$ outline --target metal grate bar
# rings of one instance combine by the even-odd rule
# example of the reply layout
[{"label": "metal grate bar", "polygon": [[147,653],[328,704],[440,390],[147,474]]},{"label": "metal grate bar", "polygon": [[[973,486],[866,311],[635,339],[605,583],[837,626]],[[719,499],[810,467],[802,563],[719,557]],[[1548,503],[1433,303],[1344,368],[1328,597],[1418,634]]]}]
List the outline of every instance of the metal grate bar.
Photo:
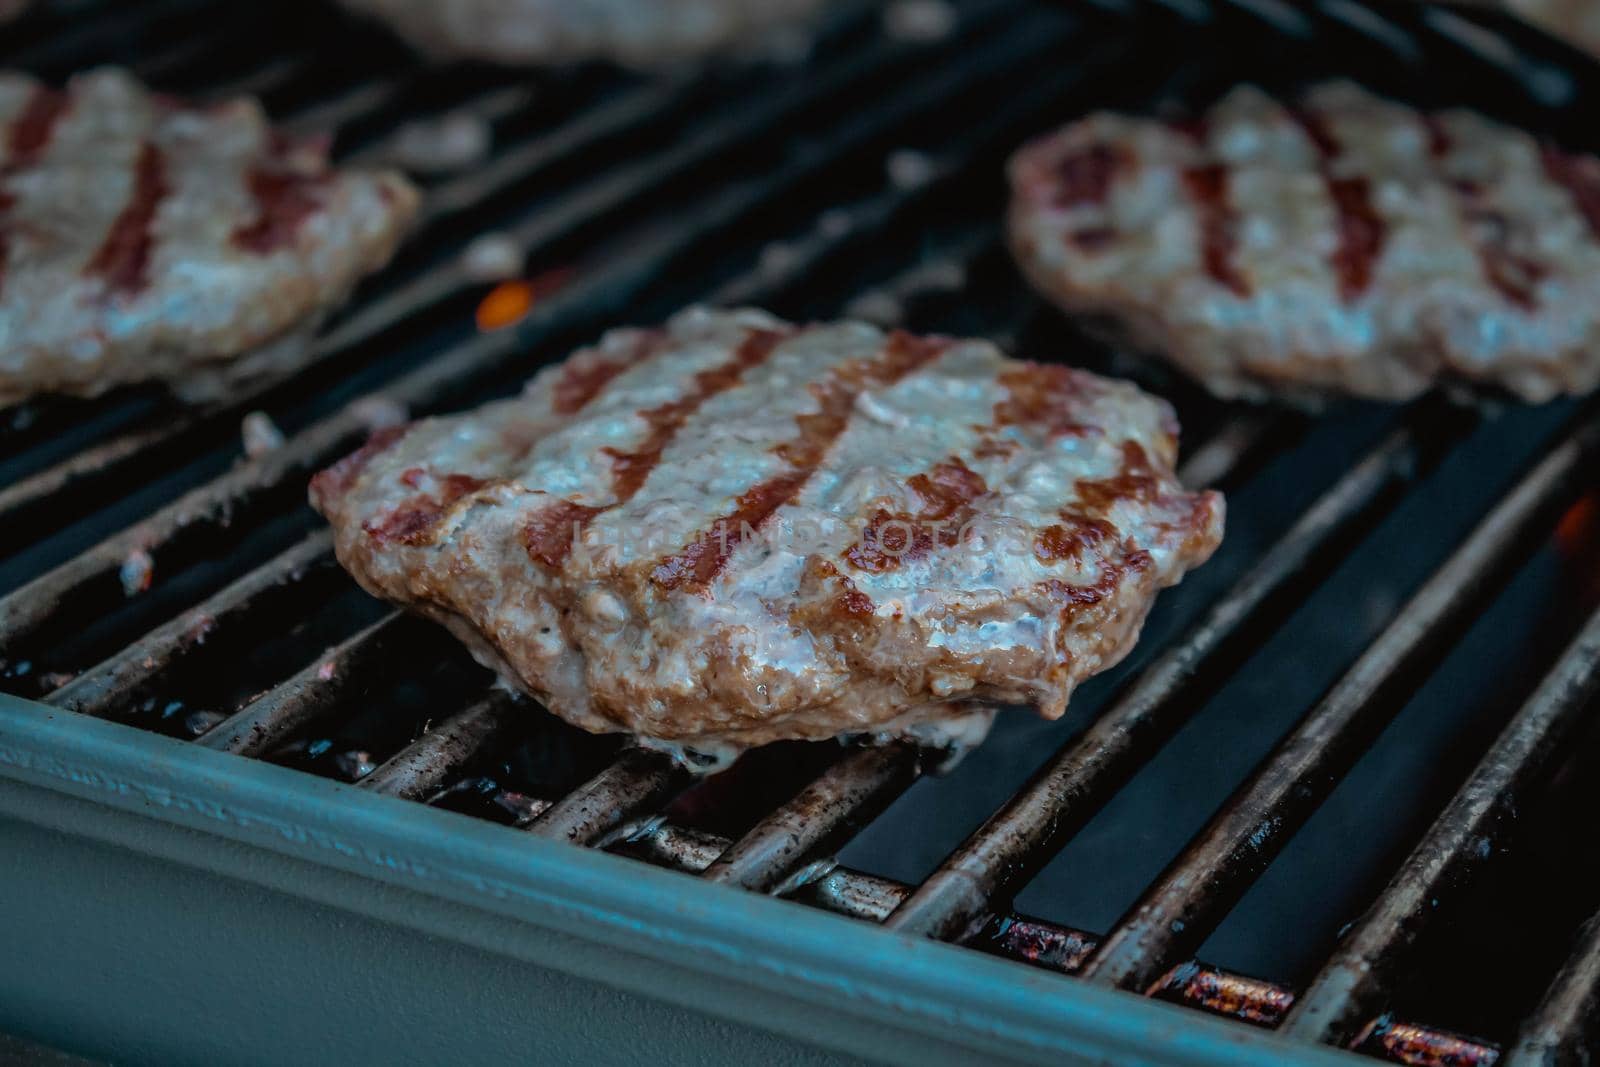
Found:
[{"label": "metal grate bar", "polygon": [[[788,804],[771,814],[741,840],[706,873],[709,880],[761,890],[769,890],[795,869],[822,852],[842,846],[849,836],[915,783],[927,758],[937,758],[910,744],[892,744],[846,757],[827,771]],[[1179,479],[1190,485],[1204,485],[1228,477],[1263,440],[1272,419],[1247,416],[1226,425],[1185,463]],[[915,269],[902,278],[905,284],[885,286],[880,291],[904,298],[923,277]]]},{"label": "metal grate bar", "polygon": [[[194,619],[204,620],[203,636],[208,636],[253,614],[255,597],[275,588],[308,566],[327,567],[332,561],[330,536],[320,531],[273,562],[244,577],[180,619],[156,629],[122,653],[87,672],[72,688],[61,691],[54,699],[66,707],[78,704],[101,715],[132,700],[134,693],[197,644]],[[233,718],[234,733],[247,730],[269,734],[275,743],[316,716],[333,713],[337,705],[337,690],[315,687],[322,702],[311,710],[300,700],[277,702],[271,692]],[[389,631],[380,624],[348,639],[337,652],[339,659],[370,658],[381,654],[377,649],[362,646],[384,642]],[[901,297],[911,295],[919,284],[928,284],[921,266],[913,266],[885,289]],[[451,760],[459,764],[476,755],[473,745],[493,740],[468,731],[449,746]],[[451,763],[430,752],[421,754],[441,775],[449,772]],[[216,744],[230,725],[225,722],[211,736]],[[327,669],[325,661],[318,661],[318,671]],[[971,241],[961,249],[977,246]]]},{"label": "metal grate bar", "polygon": [[526,829],[537,836],[583,845],[590,844],[619,826],[632,815],[655,805],[690,780],[689,774],[668,753],[632,747],[593,778],[537,816]]},{"label": "metal grate bar", "polygon": [[918,777],[919,752],[914,744],[902,741],[879,747],[859,749],[845,756],[798,794],[793,800],[777,809],[718,858],[704,873],[707,880],[758,891],[768,891],[799,865],[838,845],[852,828],[872,819]]},{"label": "metal grate bar", "polygon": [[[85,679],[95,675],[99,703],[108,709],[128,700],[136,687],[144,684],[189,646],[176,647],[190,638],[190,627],[179,622],[156,629],[131,650],[86,673]],[[276,561],[249,575],[189,614],[207,618],[207,635],[244,617],[252,597],[280,582],[280,575],[292,574],[305,565],[328,565],[333,561],[330,534],[320,531]],[[389,630],[380,624],[352,637],[339,647],[338,657],[368,659],[382,654],[378,649],[363,646],[386,641]],[[267,716],[275,720],[286,713],[285,708],[269,701],[276,689],[234,717],[243,724],[249,716]],[[297,701],[287,705],[293,722],[270,726],[273,740],[281,740],[287,732],[311,721],[305,708]],[[886,289],[904,297],[915,291],[917,282],[928,284],[919,267],[912,267]],[[470,731],[450,746],[452,757],[458,764],[478,754],[472,747],[474,735]],[[315,715],[330,714],[335,710],[337,693],[330,691]],[[449,773],[450,764],[438,764],[439,774]],[[326,660],[319,660],[319,669],[326,669]],[[484,737],[477,740],[485,745],[492,739]],[[440,758],[430,754],[429,761]]]},{"label": "metal grate bar", "polygon": [[[1281,1018],[1295,996],[1280,986],[1198,964],[1187,964],[1174,970],[1157,995],[1217,1014],[1269,1025]],[[1040,920],[1012,915],[998,921],[993,936],[978,946],[996,955],[1071,975],[1099,942],[1095,935]],[[815,879],[793,888],[791,896],[802,903],[862,921],[881,923],[911,894],[911,886],[847,867],[832,867]],[[735,844],[720,836],[654,819],[642,823],[636,832],[617,842],[613,848],[666,867],[701,876]],[[1460,1058],[1433,1062],[1488,1066],[1499,1050],[1437,1030],[1396,1023],[1393,1028],[1426,1040]],[[551,810],[552,802],[534,799],[530,809],[536,819]]]},{"label": "metal grate bar", "polygon": [[376,769],[359,783],[361,787],[383,794],[418,801],[435,792],[463,766],[489,749],[505,736],[515,719],[533,711],[507,691],[497,689],[429,731]]},{"label": "metal grate bar", "polygon": [[227,22],[207,24],[200,32],[182,35],[173,41],[138,57],[129,68],[144,81],[160,81],[199,59],[228,48],[245,26]]},{"label": "metal grate bar", "polygon": [[210,86],[197,98],[203,101],[219,101],[243,97],[258,97],[292,82],[313,62],[314,57],[308,54],[299,56],[275,57],[256,69]]},{"label": "metal grate bar", "polygon": [[336,576],[330,531],[319,531],[198,605],[145,635],[45,698],[46,703],[88,715],[106,717],[121,708],[138,692],[184,657],[203,646],[207,639],[224,628],[249,623],[286,593],[297,594],[308,575]]},{"label": "metal grate bar", "polygon": [[176,501],[0,599],[0,656],[10,652],[51,620],[58,610],[78,597],[91,585],[113,583],[124,560],[135,551],[149,551],[159,572],[165,559],[193,558],[203,541],[220,536],[220,528],[231,519],[240,520],[247,511],[270,500],[284,501],[299,494],[300,487],[318,467],[358,439],[364,428],[357,415],[347,412],[309,428],[283,447],[243,463],[223,476],[180,497]]},{"label": "metal grate bar", "polygon": [[[156,459],[160,451],[266,402],[282,388],[283,382],[327,364],[427,309],[416,301],[461,293],[473,285],[455,261],[448,260],[394,291],[381,295],[346,317],[336,329],[312,342],[302,366],[237,393],[224,404],[210,410],[164,418],[153,427],[142,426],[106,440],[0,491],[0,519],[13,528],[22,526],[25,509],[50,502],[63,490],[111,482],[129,467]],[[442,184],[424,193],[425,206],[437,202],[455,205],[452,211],[469,209],[500,190],[530,179],[541,169],[586,146],[646,121],[654,113],[640,104],[661,105],[656,93],[640,93],[631,107],[599,111],[507,154],[516,156],[523,167],[497,174],[498,181],[486,185],[477,172]],[[73,418],[71,409],[61,408],[52,413],[42,412],[28,428],[36,433],[39,420],[62,422]],[[479,102],[456,109],[477,111]],[[297,128],[292,120],[285,128]],[[606,205],[612,210],[621,202]]]},{"label": "metal grate bar", "polygon": [[[229,50],[237,54],[239,36],[248,32],[257,35],[270,31],[259,18],[246,18],[239,21],[207,21],[188,34],[182,34],[161,46],[138,56],[129,66],[145,82],[160,82],[181,73],[183,68]],[[286,57],[279,54],[258,60],[259,67],[285,61],[303,64],[310,52]]]},{"label": "metal grate bar", "polygon": [[[503,366],[523,349],[525,340],[540,327],[551,328],[574,313],[586,320],[603,319],[633,292],[658,276],[662,266],[714,231],[727,227],[783,190],[799,184],[862,141],[881,134],[964,87],[966,77],[993,74],[1020,59],[1016,50],[995,50],[1000,61],[952,69],[927,93],[897,97],[883,108],[845,125],[829,152],[726,190],[723,196],[689,213],[681,226],[630,250],[631,254],[552,297],[518,329],[479,336],[429,362],[372,396],[391,399],[409,408],[425,409],[439,406],[442,397],[461,392]],[[281,448],[193,491],[136,526],[112,537],[0,600],[0,648],[9,649],[43,625],[65,599],[92,583],[105,581],[133,548],[170,549],[203,529],[212,531],[224,516],[251,505],[265,503],[354,443],[364,428],[358,415],[348,409],[307,429]],[[1038,36],[1013,35],[1028,52],[1043,47]]]},{"label": "metal grate bar", "polygon": [[1600,915],[1595,915],[1585,926],[1578,939],[1575,950],[1551,984],[1537,1008],[1524,1026],[1512,1051],[1505,1061],[1506,1067],[1576,1067],[1592,1063],[1600,1015]]},{"label": "metal grate bar", "polygon": [[48,39],[7,56],[7,64],[16,69],[34,70],[66,65],[76,69],[82,68],[85,56],[95,56],[107,47],[135,36],[142,25],[201,9],[200,0],[160,0],[147,4],[121,4],[107,5],[110,10],[97,14],[94,18],[78,20],[72,28],[56,32]]},{"label": "metal grate bar", "polygon": [[292,732],[316,719],[348,692],[350,687],[364,672],[385,662],[412,620],[395,611],[330,650],[283,683],[252,702],[199,738],[198,743],[210,749],[258,757],[287,739]]},{"label": "metal grate bar", "polygon": [[1493,1067],[1500,1062],[1501,1050],[1496,1046],[1449,1032],[1384,1018],[1376,1024],[1367,1038],[1357,1046],[1356,1051],[1419,1067]]},{"label": "metal grate bar", "polygon": [[[440,109],[441,114],[470,116],[490,126],[511,118],[535,106],[540,98],[539,89],[525,85],[512,85],[485,91],[469,99]],[[344,99],[329,101],[319,105],[311,112],[320,128],[343,126],[354,119],[380,111],[394,102],[412,83],[401,82],[390,87],[377,84],[358,87]],[[402,127],[343,157],[341,162],[348,164],[379,162],[394,151],[394,142],[404,128]],[[472,169],[471,174],[479,175],[512,153],[503,153]],[[434,188],[427,196],[424,211],[431,210],[438,198],[431,194],[443,186]]]},{"label": "metal grate bar", "polygon": [[1193,947],[1201,943],[1360,754],[1366,742],[1392,715],[1390,697],[1407,676],[1447,643],[1472,606],[1482,601],[1530,539],[1550,521],[1553,510],[1581,484],[1600,441],[1600,422],[1587,412],[1556,448],[1504,497],[1367,651],[1118,923],[1083,973],[1099,982],[1143,991]]},{"label": "metal grate bar", "polygon": [[1412,418],[1333,485],[1183,639],[1169,648],[1076,740],[1064,747],[1018,794],[971,835],[887,922],[892,929],[945,939],[959,938],[989,909],[992,896],[1009,893],[1037,873],[1199,705],[1191,681],[1203,671],[1210,671],[1269,603],[1281,601],[1286,590],[1332,564],[1330,548],[1373,515],[1419,461],[1429,459],[1417,427],[1431,421],[1426,412],[1413,412]]},{"label": "metal grate bar", "polygon": [[[491,196],[531,179],[542,169],[569,160],[582,149],[653,120],[688,97],[679,82],[667,91],[652,85],[577,117],[575,121],[500,155],[510,163],[494,162],[429,189],[424,198],[423,222],[434,222],[443,216],[478,206]],[[423,310],[421,303],[463,291],[470,285],[455,261],[450,261],[411,282],[400,298],[383,298],[344,320],[338,330],[318,342],[297,374],[346,348],[368,340]],[[326,130],[337,120],[350,121],[361,116],[357,106],[381,107],[389,92],[364,85],[352,90],[351,96],[314,105],[284,119],[286,129]],[[28,435],[36,435],[43,426],[74,419],[73,406],[43,399],[27,421]],[[275,379],[226,405],[228,411],[245,410],[278,383]],[[529,222],[577,211],[570,196],[540,210]],[[856,61],[854,69],[867,69],[874,54],[885,65],[910,52],[909,46],[893,51],[880,50]],[[577,213],[570,223],[572,227],[591,225],[602,216]],[[762,133],[769,123],[756,121],[741,128],[746,137]],[[627,196],[602,202],[607,212],[627,205]],[[740,147],[737,139],[727,139],[716,146],[720,151]],[[787,99],[805,104],[809,93],[796,90]],[[775,123],[782,115],[781,109],[763,116]],[[694,156],[690,163],[705,162],[705,156]],[[809,96],[820,96],[811,83]],[[483,96],[473,106],[485,106]]]},{"label": "metal grate bar", "polygon": [[1511,826],[1511,814],[1521,794],[1543,779],[1600,683],[1600,614],[1595,613],[1534,694],[1529,698],[1367,913],[1355,925],[1303,995],[1286,1024],[1286,1033],[1308,1040],[1344,1043],[1354,1038],[1360,1026],[1378,1012],[1394,972],[1426,926],[1439,897],[1467,886]]}]

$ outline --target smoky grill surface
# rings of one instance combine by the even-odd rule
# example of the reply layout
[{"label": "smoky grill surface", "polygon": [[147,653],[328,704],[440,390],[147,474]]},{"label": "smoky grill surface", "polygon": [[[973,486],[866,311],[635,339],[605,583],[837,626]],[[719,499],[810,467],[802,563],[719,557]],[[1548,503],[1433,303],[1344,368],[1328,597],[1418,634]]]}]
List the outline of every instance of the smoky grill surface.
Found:
[{"label": "smoky grill surface", "polygon": [[[1282,93],[1331,76],[1350,77],[1420,107],[1467,105],[1591,152],[1600,70],[1576,51],[1491,14],[1407,5],[1224,3],[1061,5],[1021,0],[967,0],[953,36],[916,42],[887,36],[868,5],[843,2],[809,56],[790,67],[716,66],[642,76],[591,66],[517,75],[464,64],[426,70],[390,40],[315,4],[297,22],[272,18],[264,6],[145,0],[60,14],[46,7],[3,31],[5,64],[55,81],[100,63],[124,62],[160,90],[211,99],[252,92],[291,130],[336,129],[339,162],[389,161],[408,123],[464,111],[494,134],[486,160],[426,176],[419,233],[325,328],[304,371],[211,408],[181,409],[143,389],[89,401],[44,399],[0,413],[0,689],[408,798],[824,908],[1396,1060],[1463,1063],[1581,1048],[1600,947],[1580,930],[1600,891],[1575,875],[1600,742],[1586,718],[1600,639],[1600,511],[1592,474],[1600,433],[1592,403],[1509,406],[1493,397],[1337,408],[1323,418],[1226,406],[1043,306],[1016,275],[1001,246],[1004,159],[1022,141],[1097,108],[1169,114],[1216,99],[1242,77]],[[303,502],[306,480],[404,407],[415,414],[457,410],[511,392],[536,369],[616,325],[656,321],[692,302],[760,305],[796,322],[857,315],[922,332],[991,337],[1016,354],[1070,351],[1088,369],[1130,377],[1174,401],[1185,429],[1184,479],[1229,491],[1230,535],[1212,562],[1162,599],[1130,659],[1082,688],[1062,722],[1002,713],[990,741],[946,776],[923,775],[938,759],[905,743],[868,751],[789,743],[753,751],[727,772],[695,783],[663,758],[574,730],[504,694],[437,630],[364,597],[333,563],[328,535]],[[504,234],[525,254],[525,287],[495,291],[462,266],[466,245],[484,233]],[[239,423],[249,411],[269,414],[287,440],[246,458]]]}]

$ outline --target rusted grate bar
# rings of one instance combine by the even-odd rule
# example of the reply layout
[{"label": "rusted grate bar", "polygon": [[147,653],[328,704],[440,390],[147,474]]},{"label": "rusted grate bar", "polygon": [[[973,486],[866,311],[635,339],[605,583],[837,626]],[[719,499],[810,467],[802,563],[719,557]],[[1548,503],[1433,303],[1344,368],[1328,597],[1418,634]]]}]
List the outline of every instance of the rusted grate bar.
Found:
[{"label": "rusted grate bar", "polygon": [[517,716],[529,713],[532,709],[504,690],[497,689],[435,727],[384,763],[359,783],[360,787],[383,794],[413,800],[422,799],[440,788],[467,763],[489,749],[505,736]]},{"label": "rusted grate bar", "polygon": [[1378,639],[1118,923],[1083,973],[1098,982],[1142,991],[1206,937],[1358,757],[1370,737],[1389,720],[1395,702],[1389,700],[1412,672],[1451,640],[1472,606],[1480,602],[1535,535],[1549,524],[1556,508],[1582,484],[1600,441],[1600,422],[1587,412],[1556,446],[1480,523],[1465,542],[1410,601]]},{"label": "rusted grate bar", "polygon": [[657,804],[689,781],[689,775],[672,757],[662,752],[633,748],[627,750],[612,764],[534,819],[526,829],[537,836],[579,844],[590,844],[619,826],[632,815]]},{"label": "rusted grate bar", "polygon": [[[857,753],[838,762],[796,797],[753,829],[705,873],[709,880],[760,890],[769,890],[786,875],[827,849],[840,847],[854,832],[915,783],[929,754],[903,742]],[[1275,419],[1246,416],[1230,422],[1191,456],[1179,473],[1186,485],[1200,487],[1229,477],[1264,440]],[[884,287],[881,291],[903,298],[928,279],[914,270],[905,276],[903,284]]]},{"label": "rusted grate bar", "polygon": [[[843,126],[831,152],[728,188],[722,196],[691,211],[673,228],[629,250],[628,254],[551,297],[521,328],[478,336],[426,363],[371,397],[392,400],[410,409],[431,409],[502,368],[525,348],[528,338],[572,321],[604,321],[633,293],[657,277],[663,264],[768,202],[785,189],[799,185],[858,144],[883,135],[920,110],[928,108],[963,88],[971,77],[988,77],[1049,42],[1015,33],[1011,49],[997,49],[982,63],[950,68],[931,91],[903,95]],[[182,551],[175,544],[203,530],[213,531],[225,516],[284,497],[286,485],[301,484],[310,473],[353,445],[365,427],[358,413],[348,409],[305,430],[283,447],[185,495],[135,527],[123,531],[0,600],[0,652],[7,651],[42,626],[68,597],[92,583],[106,581],[133,548]]]},{"label": "rusted grate bar", "polygon": [[1600,1032],[1600,914],[1585,924],[1574,951],[1545,993],[1539,1005],[1524,1026],[1506,1062],[1506,1067],[1576,1067],[1592,1064],[1597,1036]]},{"label": "rusted grate bar", "polygon": [[255,700],[202,736],[197,742],[207,748],[249,756],[260,756],[285,740],[295,730],[319,718],[349,691],[350,686],[366,671],[387,662],[410,619],[393,612],[330,650],[285,682]]},{"label": "rusted grate bar", "polygon": [[141,27],[202,10],[201,0],[158,0],[147,4],[110,4],[91,18],[78,19],[71,27],[54,32],[48,40],[19,50],[8,57],[8,63],[18,69],[34,70],[69,65],[75,69],[81,68],[85,56],[97,56],[106,48],[137,35]]},{"label": "rusted grate bar", "polygon": [[892,929],[945,939],[960,938],[991,908],[991,898],[1009,893],[1035,875],[1199,705],[1191,681],[1238,642],[1248,624],[1293,586],[1332,563],[1328,549],[1372,516],[1428,452],[1420,447],[1417,425],[1432,422],[1431,414],[1413,412],[1413,419],[1386,439],[1330,488],[1184,638],[1161,654],[1080,738],[1068,744],[1009,802],[971,835],[887,921]]},{"label": "rusted grate bar", "polygon": [[[1216,1014],[1269,1026],[1279,1020],[1295,996],[1280,986],[1198,964],[1185,964],[1171,973],[1156,995]],[[992,936],[974,946],[998,956],[1071,975],[1099,942],[1095,935],[1040,920],[1012,915],[996,921]],[[884,921],[912,892],[906,884],[845,867],[833,867],[821,876],[796,887],[790,895],[799,902],[848,917],[875,923]],[[702,875],[735,844],[727,838],[656,819],[643,822],[636,832],[612,846],[617,850],[682,872]],[[1493,1046],[1474,1042],[1440,1031],[1396,1022],[1394,1029],[1449,1050],[1460,1059],[1442,1059],[1434,1062],[1489,1066],[1498,1052]],[[550,811],[553,804],[537,799],[531,805],[535,821]]]},{"label": "rusted grate bar", "polygon": [[1308,987],[1285,1025],[1285,1033],[1307,1040],[1346,1044],[1381,1007],[1392,976],[1426,926],[1438,900],[1449,892],[1459,893],[1488,860],[1510,826],[1511,814],[1522,795],[1543,779],[1600,685],[1600,615],[1597,611],[1569,646],[1546,678],[1513,719],[1374,904],[1343,939],[1341,946]]},{"label": "rusted grate bar", "polygon": [[[487,165],[430,188],[423,203],[424,222],[432,222],[474,207],[555,165],[569,163],[580,150],[659,118],[700,90],[683,81],[664,86],[649,84],[598,107],[580,112],[572,121],[500,154]],[[700,136],[694,146],[673,146],[674,166],[662,167],[662,157],[650,157],[626,169],[630,179],[616,196],[581,190],[540,208],[523,226],[534,230],[525,247],[562,230],[591,225],[608,213],[626,206],[644,188],[639,183],[652,175],[665,180],[720,153],[731,151],[780,123],[789,109],[806,107],[827,96],[831,86],[812,81],[777,100],[765,101],[763,111],[736,115],[722,125],[722,137]],[[337,329],[317,342],[299,374],[425,310],[425,305],[473,287],[455,260],[448,260],[346,318]],[[347,98],[335,98],[285,117],[286,127],[324,130],[382,107],[393,87],[375,93],[369,86],[357,86]],[[864,73],[911,57],[914,47],[870,48],[832,71],[835,91]],[[504,108],[503,94],[491,90],[459,108],[487,119]],[[73,417],[71,408],[44,402],[29,420],[29,433],[37,432],[39,425]],[[226,405],[228,412],[247,410],[279,383],[273,380]],[[990,16],[1007,0],[982,9]],[[177,433],[189,429],[180,418]]]},{"label": "rusted grate bar", "polygon": [[[287,374],[266,379],[211,410],[183,414],[118,434],[0,491],[0,518],[17,527],[26,522],[25,509],[52,501],[58,493],[108,483],[127,468],[153,458],[158,450],[171,448],[197,432],[212,429],[254,407],[266,405],[290,379],[331,363],[432,306],[419,301],[465,292],[472,284],[455,260],[447,260],[393,291],[379,295],[352,312],[333,330],[310,343],[304,364]],[[515,157],[520,165],[497,170],[497,181],[485,184],[480,171],[436,185],[424,194],[425,213],[436,203],[454,204],[453,211],[467,210],[509,186],[534,179],[542,169],[601,138],[612,136],[647,120],[654,113],[636,104],[628,107],[605,107],[502,155],[501,159]],[[480,115],[486,97],[454,109]],[[654,92],[639,92],[638,100],[656,106],[660,102]],[[57,411],[54,421],[72,417],[68,411]],[[287,128],[301,125],[292,117]]]},{"label": "rusted grate bar", "polygon": [[917,778],[919,757],[915,744],[902,741],[879,747],[860,749],[847,755],[729,848],[704,872],[707,880],[763,892],[773,887],[795,868],[838,844],[850,829],[872,819]]},{"label": "rusted grate bar", "polygon": [[319,531],[188,611],[152,631],[44,698],[46,703],[92,716],[108,716],[126,705],[132,696],[183,658],[203,646],[207,639],[225,627],[249,624],[285,594],[294,595],[308,576],[336,574],[329,531]]}]

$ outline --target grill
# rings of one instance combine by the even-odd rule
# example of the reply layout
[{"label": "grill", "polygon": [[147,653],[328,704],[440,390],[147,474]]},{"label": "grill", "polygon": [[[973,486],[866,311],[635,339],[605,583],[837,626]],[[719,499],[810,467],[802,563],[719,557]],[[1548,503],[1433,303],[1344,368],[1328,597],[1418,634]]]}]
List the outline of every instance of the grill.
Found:
[{"label": "grill", "polygon": [[[643,994],[630,1010],[667,1060],[686,1010],[752,1032],[883,1058],[1080,1058],[1097,1062],[1334,1062],[1332,1047],[1427,1065],[1589,1062],[1600,975],[1600,890],[1579,874],[1600,738],[1584,714],[1600,682],[1600,408],[1577,400],[1531,409],[1438,395],[1402,409],[1347,405],[1323,417],[1224,406],[1046,309],[1021,285],[1000,246],[1001,162],[1024,137],[1092,108],[1200,104],[1242,77],[1278,87],[1343,73],[1422,104],[1464,103],[1592,151],[1600,72],[1589,58],[1489,10],[1411,4],[964,0],[956,33],[923,41],[884,32],[876,5],[843,3],[807,56],[647,77],[588,67],[535,76],[461,65],[425,70],[386,37],[322,7],[82,0],[39,11],[8,32],[6,63],[55,79],[101,62],[125,62],[161,89],[208,98],[253,92],[291,129],[335,129],[342,159],[383,159],[419,117],[467,113],[494,131],[487,161],[425,180],[424,224],[409,246],[311,341],[308,367],[213,408],[176,410],[154,392],[30,403],[0,413],[0,651],[8,693],[0,707],[0,838],[20,861],[0,911],[25,964],[0,980],[0,1026],[96,1054],[200,1056],[207,1034],[249,1035],[287,989],[207,1012],[195,987],[142,1022],[102,1002],[103,1037],[83,1038],[73,990],[90,981],[64,918],[111,913],[195,936],[172,911],[204,906],[228,936],[175,969],[291,937],[231,898],[241,880],[426,934],[424,1002],[503,1003],[503,989],[459,985],[442,941],[517,944],[542,920],[609,947],[564,953],[551,971]],[[302,501],[309,475],[361,442],[379,401],[424,414],[493,398],[609,325],[657,320],[690,301],[759,304],[800,320],[854,313],[923,330],[988,336],[1019,352],[1133,377],[1176,401],[1185,426],[1184,480],[1230,492],[1230,536],[1216,559],[1163,599],[1130,661],[1084,688],[1059,724],[1004,714],[991,741],[941,776],[938,755],[910,746],[771,745],[698,782],[653,752],[578,733],[503,691],[438,631],[365,598],[332,562],[329,539]],[[473,316],[489,290],[461,265],[467,242],[490,231],[517,242],[540,296],[514,326],[479,330]],[[104,883],[135,863],[224,874],[204,904],[137,894],[108,905]],[[427,926],[381,886],[501,912],[494,936]],[[603,1039],[555,992],[532,1011],[550,1041]],[[240,453],[240,417],[258,409],[274,417],[287,442],[253,458]],[[307,1023],[330,1060],[381,1039],[326,1033]],[[78,840],[115,843],[81,871],[63,858]],[[715,970],[752,992],[708,1002]],[[264,869],[232,854],[246,845],[276,857]]]}]

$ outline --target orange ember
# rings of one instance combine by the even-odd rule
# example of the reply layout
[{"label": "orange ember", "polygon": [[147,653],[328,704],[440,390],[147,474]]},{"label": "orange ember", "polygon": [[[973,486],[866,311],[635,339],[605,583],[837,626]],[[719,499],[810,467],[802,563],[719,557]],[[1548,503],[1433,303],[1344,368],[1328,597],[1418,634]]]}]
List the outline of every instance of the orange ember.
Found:
[{"label": "orange ember", "polygon": [[541,299],[560,289],[571,275],[570,269],[563,268],[546,272],[532,278],[505,282],[495,287],[480,303],[476,312],[476,323],[480,331],[488,332],[506,328],[520,321],[528,315]]},{"label": "orange ember", "polygon": [[1591,492],[1578,499],[1563,516],[1556,527],[1555,535],[1556,543],[1567,557],[1576,556],[1590,553],[1600,532],[1600,494]]}]

